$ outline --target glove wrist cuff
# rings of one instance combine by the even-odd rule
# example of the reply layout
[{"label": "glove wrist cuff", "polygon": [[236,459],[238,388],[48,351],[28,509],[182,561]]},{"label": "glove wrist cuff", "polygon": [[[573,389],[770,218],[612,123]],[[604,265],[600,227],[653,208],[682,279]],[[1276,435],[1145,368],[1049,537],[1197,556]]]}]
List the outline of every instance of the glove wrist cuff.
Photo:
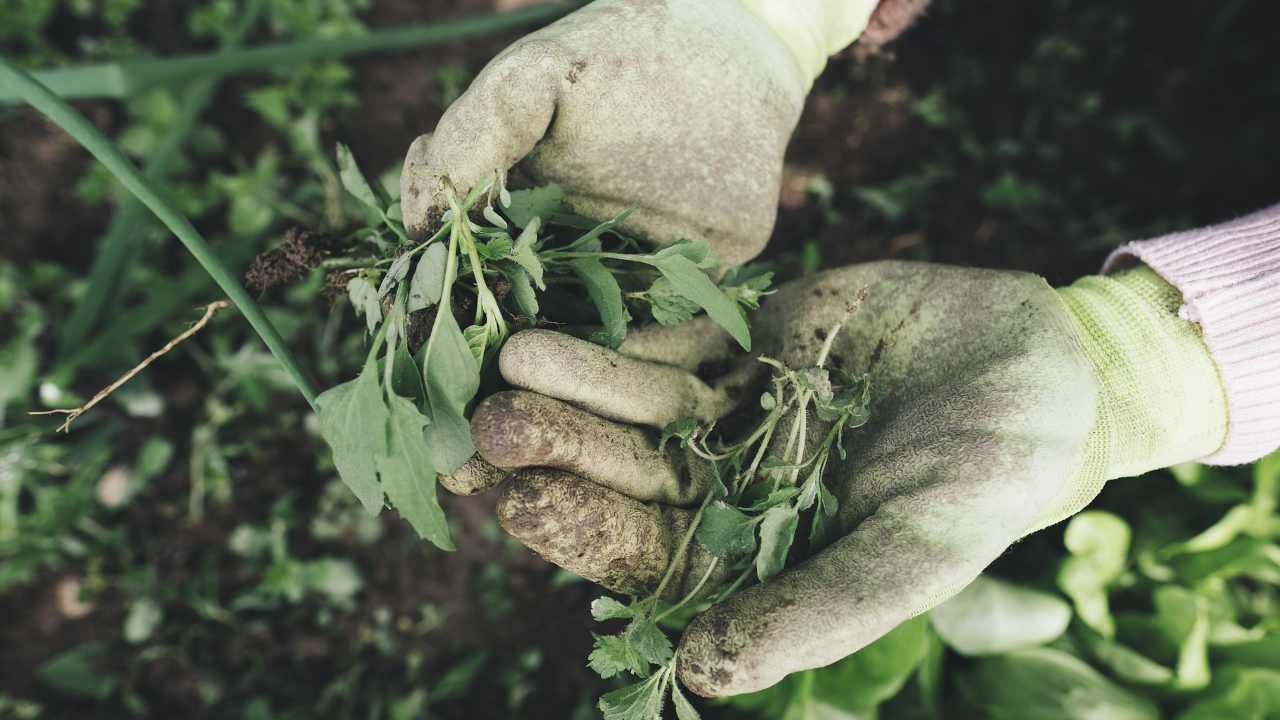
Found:
[{"label": "glove wrist cuff", "polygon": [[776,33],[794,55],[805,77],[807,91],[824,68],[829,56],[852,44],[864,31],[879,0],[740,0],[743,6],[759,18]]},{"label": "glove wrist cuff", "polygon": [[1145,265],[1109,277],[1091,276],[1057,292],[1069,311],[1083,349],[1093,366],[1099,382],[1099,416],[1089,439],[1083,479],[1098,483],[1200,458],[1217,451],[1224,443],[1227,431],[1226,395],[1220,373],[1196,325],[1178,316],[1182,294]]}]

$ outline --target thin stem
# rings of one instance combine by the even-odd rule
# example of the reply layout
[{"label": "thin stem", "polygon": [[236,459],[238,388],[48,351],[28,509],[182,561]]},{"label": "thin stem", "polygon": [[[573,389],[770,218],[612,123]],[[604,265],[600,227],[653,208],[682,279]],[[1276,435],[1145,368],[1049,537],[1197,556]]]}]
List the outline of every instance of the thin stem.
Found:
[{"label": "thin stem", "polygon": [[243,288],[188,220],[158,193],[129,160],[82,115],[25,72],[0,57],[0,89],[6,88],[30,104],[78,141],[173,232],[245,317],[289,375],[300,392],[315,410],[315,391],[283,339],[259,306]]},{"label": "thin stem", "polygon": [[654,598],[660,598],[666,586],[673,577],[676,567],[682,562],[685,552],[691,543],[706,508],[709,504],[713,496],[711,492],[707,492],[704,498],[681,541],[676,553],[674,553],[660,582],[653,594]]},{"label": "thin stem", "polygon": [[696,585],[677,603],[655,617],[654,623],[658,623],[695,598],[696,598],[718,565],[720,558],[717,557],[712,559],[703,575]]}]

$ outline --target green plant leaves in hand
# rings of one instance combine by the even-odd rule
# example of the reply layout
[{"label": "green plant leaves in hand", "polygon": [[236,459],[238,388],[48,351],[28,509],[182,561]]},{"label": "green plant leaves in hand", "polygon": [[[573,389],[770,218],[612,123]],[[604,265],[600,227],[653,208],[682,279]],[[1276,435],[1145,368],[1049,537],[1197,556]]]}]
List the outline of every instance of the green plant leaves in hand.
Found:
[{"label": "green plant leaves in hand", "polygon": [[430,446],[424,440],[423,430],[428,424],[428,419],[420,413],[413,402],[403,397],[393,394],[389,397],[388,452],[377,458],[377,465],[384,489],[389,499],[420,536],[446,551],[456,549],[450,537],[447,521],[436,497],[436,463],[429,453]]},{"label": "green plant leaves in hand", "polygon": [[722,501],[716,501],[707,506],[695,536],[698,542],[715,556],[731,560],[750,555],[756,550],[755,520],[736,508]]},{"label": "green plant leaves in hand", "polygon": [[583,282],[591,301],[598,311],[604,327],[599,335],[605,345],[616,350],[625,338],[630,315],[623,303],[621,289],[613,275],[598,259],[589,257],[572,260],[569,264],[573,271]]},{"label": "green plant leaves in hand", "polygon": [[378,366],[372,355],[366,362],[361,374],[354,380],[334,387],[321,394],[317,399],[322,434],[332,449],[334,463],[344,481],[369,513],[375,515],[380,512],[383,504],[383,489],[377,478],[377,458],[387,456],[387,437],[385,432],[370,431],[371,429],[386,428],[390,415],[384,402],[378,380]]},{"label": "green plant leaves in hand", "polygon": [[431,423],[426,430],[426,438],[435,453],[438,471],[445,473],[454,471],[475,453],[466,416],[466,407],[477,391],[480,380],[480,367],[456,321],[446,307],[442,305],[426,347],[423,361],[426,389],[431,411]]}]

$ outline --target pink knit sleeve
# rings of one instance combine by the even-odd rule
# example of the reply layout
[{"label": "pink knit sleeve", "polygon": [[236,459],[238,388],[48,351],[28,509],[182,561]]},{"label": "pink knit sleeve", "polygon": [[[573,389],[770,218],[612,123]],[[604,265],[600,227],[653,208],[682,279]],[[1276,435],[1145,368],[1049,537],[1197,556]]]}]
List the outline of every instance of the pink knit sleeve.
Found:
[{"label": "pink knit sleeve", "polygon": [[1253,462],[1280,446],[1280,204],[1230,222],[1201,229],[1175,233],[1152,240],[1130,243],[1117,249],[1106,262],[1104,273],[1141,261],[1182,292],[1184,304],[1179,314],[1185,319],[1198,324],[1220,371],[1227,394],[1229,431],[1223,448],[1200,461],[1218,466]]}]

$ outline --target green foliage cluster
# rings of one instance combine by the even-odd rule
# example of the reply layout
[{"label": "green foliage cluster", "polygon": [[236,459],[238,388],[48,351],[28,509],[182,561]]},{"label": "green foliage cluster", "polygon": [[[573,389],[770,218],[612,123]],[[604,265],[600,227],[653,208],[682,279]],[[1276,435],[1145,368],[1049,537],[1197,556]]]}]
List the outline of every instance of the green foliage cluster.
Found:
[{"label": "green foliage cluster", "polygon": [[[485,373],[510,333],[512,322],[528,328],[544,313],[538,297],[554,282],[570,282],[593,303],[602,327],[592,339],[615,349],[625,340],[632,307],[645,306],[656,321],[675,325],[704,310],[748,350],[751,346],[744,308],[756,307],[772,276],[737,272],[720,288],[706,274],[715,267],[704,243],[680,242],[647,254],[616,230],[631,211],[598,225],[575,215],[562,203],[563,193],[556,185],[509,192],[496,180],[471,190],[464,199],[451,193],[439,230],[417,244],[404,234],[398,199],[382,185],[369,182],[345,145],[337,146],[337,166],[344,189],[365,207],[371,224],[352,233],[359,241],[347,259],[366,266],[343,271],[347,296],[373,337],[360,376],[323,393],[318,400],[322,434],[331,446],[340,475],[371,514],[378,514],[387,499],[424,538],[443,549],[454,550],[445,518],[435,497],[435,475],[454,472],[474,454],[467,416]],[[431,317],[429,335],[417,348],[410,348],[409,324],[415,312]],[[475,312],[462,328],[456,295],[471,302]],[[506,309],[493,289],[500,281],[508,288]],[[470,214],[482,216],[485,225],[471,221]],[[624,285],[638,290],[624,294]]]},{"label": "green foliage cluster", "polygon": [[[605,596],[592,603],[592,616],[599,621],[628,619],[627,627],[619,635],[597,636],[588,664],[605,680],[626,671],[644,680],[604,695],[598,703],[607,720],[649,720],[661,717],[668,692],[680,720],[700,717],[680,689],[676,677],[676,653],[659,624],[676,614],[675,625],[734,594],[751,578],[764,582],[782,570],[791,556],[803,513],[810,527],[803,555],[815,553],[831,541],[838,502],[822,479],[833,451],[846,457],[842,441],[845,431],[863,426],[869,419],[869,378],[825,367],[833,339],[857,308],[851,308],[839,325],[831,329],[813,367],[793,371],[770,357],[758,358],[775,370],[771,389],[760,396],[760,407],[767,414],[745,438],[713,449],[708,444],[715,427],[700,428],[694,419],[677,420],[664,429],[659,445],[664,446],[674,439],[711,467],[715,478],[659,585],[649,597],[633,598],[627,606]],[[698,582],[677,602],[666,603],[664,592],[674,573],[684,563],[690,542],[695,540],[714,556]],[[830,426],[811,453],[805,446],[810,415]],[[706,586],[718,567],[735,578],[719,587]]]}]

